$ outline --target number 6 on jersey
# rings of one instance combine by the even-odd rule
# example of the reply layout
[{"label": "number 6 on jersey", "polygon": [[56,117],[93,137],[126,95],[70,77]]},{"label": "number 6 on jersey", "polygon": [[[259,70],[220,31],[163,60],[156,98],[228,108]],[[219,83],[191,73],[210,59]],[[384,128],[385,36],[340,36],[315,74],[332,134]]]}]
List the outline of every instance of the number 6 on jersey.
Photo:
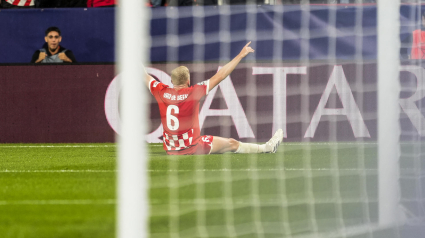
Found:
[{"label": "number 6 on jersey", "polygon": [[166,114],[166,118],[167,126],[170,130],[174,131],[178,129],[179,127],[179,121],[177,117],[171,114],[173,110],[174,115],[175,114],[179,114],[179,110],[178,106],[174,105],[169,105],[167,108]]}]

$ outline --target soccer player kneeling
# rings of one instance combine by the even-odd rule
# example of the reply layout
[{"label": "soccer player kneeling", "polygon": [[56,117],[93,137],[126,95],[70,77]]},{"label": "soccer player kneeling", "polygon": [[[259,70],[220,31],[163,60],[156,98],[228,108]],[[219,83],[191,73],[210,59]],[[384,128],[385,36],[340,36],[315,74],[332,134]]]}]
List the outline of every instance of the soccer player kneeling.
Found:
[{"label": "soccer player kneeling", "polygon": [[175,69],[171,73],[171,78],[174,88],[170,88],[166,85],[157,81],[152,77],[146,73],[146,83],[150,91],[157,101],[160,111],[162,124],[164,129],[163,136],[163,147],[167,154],[174,155],[209,154],[213,154],[229,152],[242,153],[275,153],[283,138],[283,132],[280,128],[267,143],[261,145],[249,143],[243,143],[231,138],[226,138],[208,135],[200,136],[199,119],[198,119],[200,99],[203,97],[229,75],[243,58],[254,50],[250,46],[250,41],[235,58],[223,67],[210,79],[190,87],[190,75],[187,67],[181,66]]}]

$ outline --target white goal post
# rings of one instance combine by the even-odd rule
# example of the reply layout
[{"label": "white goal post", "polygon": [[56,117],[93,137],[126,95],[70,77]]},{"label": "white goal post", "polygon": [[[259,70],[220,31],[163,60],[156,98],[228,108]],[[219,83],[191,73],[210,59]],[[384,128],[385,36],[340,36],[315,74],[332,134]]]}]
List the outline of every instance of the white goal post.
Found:
[{"label": "white goal post", "polygon": [[145,61],[148,35],[149,12],[144,6],[143,1],[137,0],[120,1],[116,16],[117,66],[117,70],[121,75],[122,90],[121,97],[121,133],[117,141],[119,142],[119,150],[117,185],[117,237],[124,238],[138,238],[147,237],[148,205],[147,192],[148,188],[146,168],[147,168],[147,154],[146,143],[144,139],[146,132],[146,119],[147,111],[146,98],[147,98],[143,77],[141,64]]},{"label": "white goal post", "polygon": [[390,226],[398,223],[400,202],[399,180],[400,176],[399,160],[400,156],[400,150],[399,146],[400,132],[399,116],[400,110],[399,101],[400,89],[399,74],[400,62],[399,58],[400,40],[399,32],[400,24],[400,0],[382,0],[378,2],[377,12],[378,11],[377,17],[378,27],[377,31],[378,43],[378,110],[378,157],[379,221],[380,226]]}]

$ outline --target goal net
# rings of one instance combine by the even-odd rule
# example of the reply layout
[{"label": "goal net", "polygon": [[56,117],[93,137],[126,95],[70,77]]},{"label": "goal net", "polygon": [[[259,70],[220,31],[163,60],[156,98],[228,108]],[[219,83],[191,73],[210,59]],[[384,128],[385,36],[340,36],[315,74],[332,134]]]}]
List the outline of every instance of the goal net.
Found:
[{"label": "goal net", "polygon": [[[421,51],[421,37],[408,40],[415,30],[423,28],[421,14],[425,9],[421,4],[400,4],[399,0],[377,4],[313,5],[256,5],[154,8],[150,10],[149,45],[147,72],[157,80],[172,87],[170,74],[173,69],[182,64],[190,69],[192,85],[211,78],[217,71],[239,53],[243,46],[250,41],[255,53],[248,55],[235,70],[201,101],[199,119],[202,135],[212,135],[253,143],[266,143],[279,127],[285,132],[283,141],[276,154],[233,154],[186,156],[167,156],[162,148],[163,133],[158,106],[146,88],[141,89],[149,100],[147,122],[147,157],[139,157],[148,165],[140,173],[145,173],[147,204],[149,212],[141,214],[147,219],[146,236],[155,237],[342,237],[423,237],[425,221],[425,157],[422,151],[425,124],[423,100],[425,96],[425,72],[421,59],[411,59],[414,49]],[[120,219],[133,219],[123,213]],[[120,175],[127,171],[120,168]],[[128,180],[137,185],[139,181]]]}]

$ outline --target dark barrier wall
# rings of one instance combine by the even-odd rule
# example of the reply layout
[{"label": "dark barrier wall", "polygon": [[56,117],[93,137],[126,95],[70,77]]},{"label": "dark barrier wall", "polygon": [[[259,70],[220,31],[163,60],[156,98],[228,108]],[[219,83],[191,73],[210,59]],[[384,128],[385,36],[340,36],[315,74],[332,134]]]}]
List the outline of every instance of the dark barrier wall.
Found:
[{"label": "dark barrier wall", "polygon": [[[311,65],[304,65],[297,63],[268,64],[264,63],[253,64],[241,63],[234,72],[217,87],[211,91],[201,104],[200,119],[203,134],[231,137],[245,141],[267,141],[277,128],[285,129],[285,141],[375,141],[377,136],[377,108],[376,63],[329,65],[325,64]],[[119,77],[114,78],[114,65],[58,65],[41,65],[39,66],[0,66],[0,143],[34,143],[49,142],[53,143],[66,142],[84,143],[89,142],[113,142],[119,121],[118,104],[120,90],[118,84]],[[402,92],[400,97],[402,136],[403,140],[416,139],[425,135],[422,125],[425,125],[424,111],[425,105],[425,70],[421,66],[407,65],[401,67],[401,78]],[[151,96],[148,142],[161,142],[162,132],[158,109]],[[196,83],[212,77],[218,69],[219,64],[187,64],[188,68],[192,71],[191,82]],[[170,67],[164,64],[158,64],[148,67],[148,72],[164,83],[170,84]]]},{"label": "dark barrier wall", "polygon": [[58,143],[63,142],[114,142],[114,133],[108,125],[103,108],[105,92],[107,87],[114,75],[114,65],[65,66],[0,66],[0,143],[11,142],[33,143],[46,142]]},{"label": "dark barrier wall", "polygon": [[[246,42],[252,41],[257,53],[248,56],[248,60],[297,60],[304,56],[310,59],[353,59],[360,56],[365,59],[376,59],[376,5],[371,5],[358,7],[352,6],[339,6],[313,5],[309,8],[302,8],[298,5],[270,6],[237,6],[223,7],[209,6],[200,11],[200,7],[158,8],[151,8],[151,27],[150,32],[152,45],[150,58],[152,62],[186,61],[190,62],[202,60],[215,61],[232,59]],[[63,33],[63,46],[72,50],[79,62],[114,62],[114,8],[71,9],[0,10],[0,17],[0,63],[28,63],[34,51],[41,48],[44,42],[44,31],[51,25],[59,26]],[[410,5],[402,5],[401,10],[401,38],[405,39],[412,31],[420,26],[420,8]],[[205,38],[194,35],[195,29],[203,33]],[[229,29],[229,36],[219,31],[224,29]],[[335,55],[331,54],[329,47],[335,47]],[[199,55],[194,54],[198,51],[203,53]],[[307,51],[305,55],[301,54],[303,50]],[[302,29],[308,29],[304,34]],[[204,15],[198,14],[204,11]],[[362,23],[356,26],[356,22]],[[304,16],[307,21],[303,21]]]}]

